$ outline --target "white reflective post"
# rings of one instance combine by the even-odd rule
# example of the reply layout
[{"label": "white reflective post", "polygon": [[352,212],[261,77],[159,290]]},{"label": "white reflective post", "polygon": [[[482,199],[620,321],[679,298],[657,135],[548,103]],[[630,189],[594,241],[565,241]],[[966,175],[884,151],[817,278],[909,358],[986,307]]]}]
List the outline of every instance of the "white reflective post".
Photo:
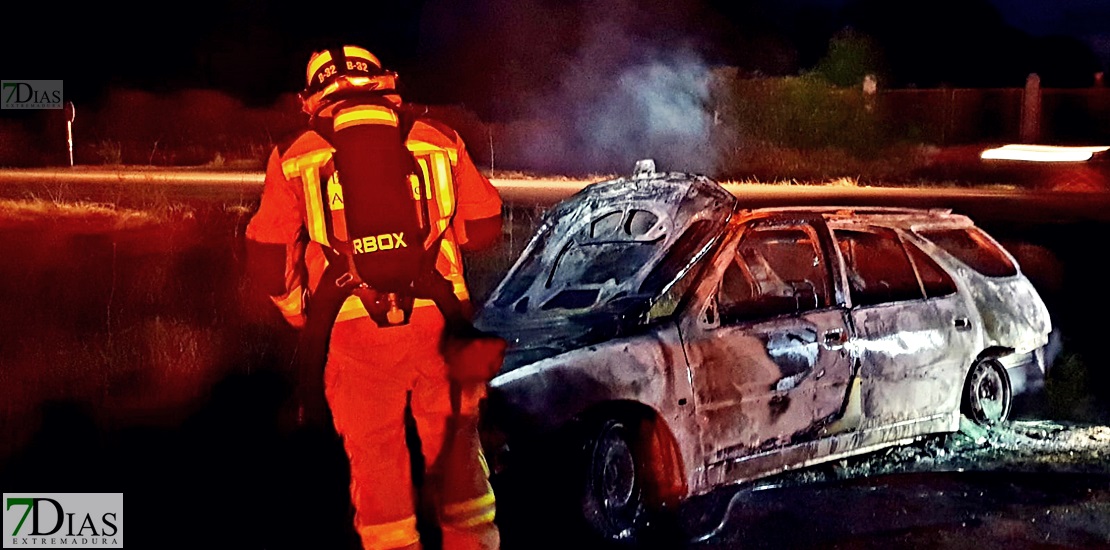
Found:
[{"label": "white reflective post", "polygon": [[69,159],[69,165],[74,167],[73,146],[72,124],[75,118],[75,108],[73,102],[66,102],[64,109],[67,129],[67,143]]}]

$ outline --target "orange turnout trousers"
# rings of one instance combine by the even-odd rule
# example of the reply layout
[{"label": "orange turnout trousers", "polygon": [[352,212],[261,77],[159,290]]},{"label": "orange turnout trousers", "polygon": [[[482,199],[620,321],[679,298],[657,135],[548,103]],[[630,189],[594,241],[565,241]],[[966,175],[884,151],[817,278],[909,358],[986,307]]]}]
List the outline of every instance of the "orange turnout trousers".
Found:
[{"label": "orange turnout trousers", "polygon": [[420,439],[428,483],[432,483],[433,504],[438,514],[444,550],[499,548],[499,532],[494,522],[495,500],[478,442],[476,401],[464,399],[459,416],[453,415],[446,364],[437,347],[443,327],[443,318],[435,306],[414,307],[410,324],[379,329],[367,316],[334,324],[325,374],[325,394],[350,463],[350,489],[355,511],[355,525],[365,549],[422,548],[417,528],[416,503],[405,431],[404,412],[411,393],[411,409]]}]

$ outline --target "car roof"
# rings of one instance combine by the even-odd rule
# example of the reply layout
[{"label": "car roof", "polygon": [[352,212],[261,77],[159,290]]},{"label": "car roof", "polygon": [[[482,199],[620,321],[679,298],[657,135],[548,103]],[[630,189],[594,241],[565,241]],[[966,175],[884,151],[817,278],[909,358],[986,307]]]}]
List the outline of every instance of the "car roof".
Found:
[{"label": "car roof", "polygon": [[771,207],[752,209],[737,208],[738,217],[742,219],[788,216],[815,218],[820,217],[833,226],[862,225],[873,225],[911,229],[926,227],[966,227],[974,224],[966,215],[953,213],[949,208],[879,207],[865,206],[801,206],[799,207]]}]

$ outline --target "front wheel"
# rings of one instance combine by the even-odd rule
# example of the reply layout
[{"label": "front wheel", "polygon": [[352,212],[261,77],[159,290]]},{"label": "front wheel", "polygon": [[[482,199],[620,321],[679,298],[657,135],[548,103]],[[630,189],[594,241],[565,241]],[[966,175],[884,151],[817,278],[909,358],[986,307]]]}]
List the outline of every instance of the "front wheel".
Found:
[{"label": "front wheel", "polygon": [[1013,396],[1009,377],[1004,367],[996,359],[985,359],[977,362],[968,373],[963,392],[961,411],[968,419],[981,426],[990,427],[1000,424],[1008,418],[1012,406]]},{"label": "front wheel", "polygon": [[642,422],[610,419],[598,424],[584,443],[580,495],[581,513],[588,527],[605,542],[635,544],[642,535],[647,523],[648,509],[645,497],[645,484],[648,480],[642,453]]}]

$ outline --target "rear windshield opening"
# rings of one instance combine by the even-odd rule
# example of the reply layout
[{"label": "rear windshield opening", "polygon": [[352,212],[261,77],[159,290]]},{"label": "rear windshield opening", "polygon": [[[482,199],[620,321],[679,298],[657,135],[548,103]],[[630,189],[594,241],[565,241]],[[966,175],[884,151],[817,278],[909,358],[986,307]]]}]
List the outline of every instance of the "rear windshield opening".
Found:
[{"label": "rear windshield opening", "polygon": [[934,243],[974,270],[988,277],[1007,277],[1017,275],[1017,268],[996,245],[978,229],[974,228],[964,229],[924,230],[917,231],[918,234]]}]

